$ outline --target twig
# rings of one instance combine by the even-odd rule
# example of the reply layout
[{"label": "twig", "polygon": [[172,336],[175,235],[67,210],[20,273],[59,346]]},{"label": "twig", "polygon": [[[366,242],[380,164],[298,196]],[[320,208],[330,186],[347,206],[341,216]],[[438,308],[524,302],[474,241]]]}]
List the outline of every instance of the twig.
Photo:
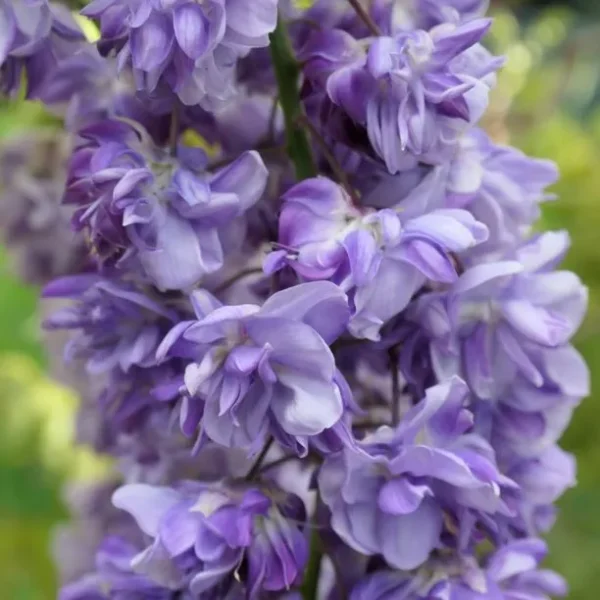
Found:
[{"label": "twig", "polygon": [[293,460],[297,460],[299,457],[295,455],[287,455],[271,462],[264,466],[260,469],[260,473],[263,473],[267,471],[282,465]]},{"label": "twig", "polygon": [[375,36],[380,36],[382,35],[381,31],[370,15],[364,7],[360,4],[360,0],[348,0],[350,4],[354,10],[360,18],[365,24],[371,33]]},{"label": "twig", "polygon": [[248,482],[249,481],[253,480],[259,472],[261,468],[262,463],[264,459],[268,453],[271,447],[274,442],[274,438],[271,436],[267,441],[254,463],[247,474],[245,478]]},{"label": "twig", "polygon": [[304,114],[298,120],[299,124],[307,129],[317,144],[338,180],[349,196],[354,206],[357,207],[360,205],[360,200],[355,190],[352,186],[347,175],[334,155],[329,148],[326,142],[320,133]]}]

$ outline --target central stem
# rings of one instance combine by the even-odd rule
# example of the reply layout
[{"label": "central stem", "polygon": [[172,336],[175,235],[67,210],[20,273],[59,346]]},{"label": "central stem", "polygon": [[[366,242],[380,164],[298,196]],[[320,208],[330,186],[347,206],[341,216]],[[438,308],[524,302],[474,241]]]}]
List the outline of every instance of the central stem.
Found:
[{"label": "central stem", "polygon": [[303,129],[297,125],[303,114],[298,88],[300,75],[300,69],[295,57],[287,31],[286,26],[279,17],[276,29],[270,36],[270,47],[273,65],[278,86],[278,91],[285,122],[287,152],[294,165],[296,176],[299,181],[315,176],[316,171],[308,139]]}]

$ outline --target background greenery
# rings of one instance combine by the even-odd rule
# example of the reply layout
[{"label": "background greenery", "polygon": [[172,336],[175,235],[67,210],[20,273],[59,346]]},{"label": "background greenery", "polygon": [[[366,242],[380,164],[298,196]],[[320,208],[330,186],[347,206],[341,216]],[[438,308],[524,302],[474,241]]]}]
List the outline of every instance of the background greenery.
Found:
[{"label": "background greenery", "polygon": [[[576,342],[590,364],[594,383],[600,367],[600,94],[600,0],[572,0],[568,2],[501,0],[492,3],[496,21],[490,43],[494,50],[508,55],[508,63],[501,75],[485,125],[497,139],[511,143],[536,156],[552,158],[559,164],[563,176],[555,190],[561,201],[545,206],[541,228],[568,228],[574,241],[567,264],[584,278],[591,291],[589,316]],[[12,276],[5,256],[0,253],[0,589],[8,600],[48,600],[55,597],[55,576],[49,556],[50,532],[54,524],[66,516],[59,490],[67,479],[92,477],[97,467],[88,453],[71,448],[72,416],[77,401],[69,392],[52,383],[44,373],[44,356],[38,338],[38,321],[36,315],[36,290],[23,285]],[[562,498],[558,523],[550,537],[552,553],[548,562],[569,578],[572,600],[595,600],[600,588],[600,407],[595,393],[578,410],[562,444],[579,458],[579,486]],[[0,139],[37,124],[44,118],[39,105],[0,104]]]}]

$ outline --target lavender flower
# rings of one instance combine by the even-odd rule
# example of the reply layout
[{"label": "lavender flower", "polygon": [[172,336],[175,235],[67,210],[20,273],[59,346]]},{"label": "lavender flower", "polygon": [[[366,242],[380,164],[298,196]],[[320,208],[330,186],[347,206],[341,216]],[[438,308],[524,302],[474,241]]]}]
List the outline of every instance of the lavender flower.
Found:
[{"label": "lavender flower", "polygon": [[[325,178],[303,181],[290,190],[284,197],[284,206],[280,217],[279,240],[282,250],[277,251],[267,260],[266,269],[269,273],[287,263],[306,279],[331,279],[349,292],[354,311],[350,329],[354,336],[377,340],[382,325],[405,308],[413,296],[428,280],[447,283],[454,281],[457,276],[450,254],[460,252],[486,239],[488,230],[463,210],[436,210],[403,223],[401,213],[388,209],[377,211],[362,210],[353,206],[349,197],[342,188]],[[388,289],[394,290],[394,294],[385,294]]]},{"label": "lavender flower", "polygon": [[344,404],[333,357],[328,345],[342,333],[348,321],[349,312],[345,295],[338,287],[328,282],[314,282],[276,293],[261,307],[251,305],[223,306],[207,292],[197,292],[191,297],[198,321],[181,322],[167,335],[157,355],[190,355],[192,359],[185,372],[185,386],[189,396],[181,416],[183,431],[191,436],[201,421],[201,441],[204,436],[226,446],[243,447],[258,451],[270,430],[285,445],[298,445],[299,451],[306,453],[309,437],[317,435],[334,426],[342,416]]},{"label": "lavender flower", "polygon": [[[257,598],[262,591],[275,591],[287,589],[300,577],[307,558],[307,543],[298,526],[286,521],[286,515],[298,522],[302,517],[302,509],[291,499],[281,507],[258,489],[238,489],[217,485],[210,486],[197,482],[182,482],[176,488],[156,487],[140,484],[126,486],[114,492],[113,503],[133,515],[142,531],[154,540],[152,545],[130,560],[133,570],[147,574],[164,586],[171,585],[188,589],[195,596],[227,582],[227,577],[239,568],[245,555],[248,562],[246,585],[248,598]],[[157,560],[169,559],[174,570],[161,573],[152,568]]]},{"label": "lavender flower", "polygon": [[[517,374],[539,389],[553,370],[552,363],[555,351],[567,344],[580,324],[586,309],[587,291],[578,278],[570,272],[548,270],[563,256],[567,241],[556,238],[551,233],[520,249],[522,261],[504,261],[480,264],[467,270],[447,292],[423,296],[416,305],[414,315],[432,337],[432,356],[437,376],[443,378],[450,374],[463,373],[474,394],[481,398],[495,398]],[[580,375],[583,370],[575,358],[571,363]]]},{"label": "lavender flower", "polygon": [[515,453],[508,457],[504,457],[500,460],[506,465],[504,471],[519,485],[518,506],[518,518],[510,520],[510,526],[514,528],[520,533],[527,535],[538,535],[549,530],[554,523],[555,517],[554,503],[569,489],[576,485],[576,464],[573,456],[565,452],[554,444],[533,456],[523,457]]},{"label": "lavender flower", "polygon": [[82,11],[84,15],[100,19],[102,35],[101,46],[102,50],[115,49],[119,52],[119,64],[131,66],[137,89],[151,95],[165,95],[167,90],[175,94],[186,106],[200,104],[206,108],[216,108],[235,94],[235,68],[237,59],[246,55],[251,49],[268,45],[268,34],[274,30],[277,16],[277,0],[254,0],[251,5],[244,0],[212,0],[199,4],[186,0],[164,3],[149,3],[142,0],[95,0]]},{"label": "lavender flower", "polygon": [[267,172],[257,152],[246,152],[231,164],[213,173],[206,172],[207,158],[203,151],[180,146],[177,159],[152,144],[143,131],[138,131],[128,124],[117,121],[105,121],[86,128],[80,133],[87,142],[76,150],[71,161],[65,203],[78,206],[74,221],[75,227],[88,230],[94,247],[101,260],[124,264],[133,260],[160,289],[186,289],[197,283],[205,274],[216,271],[223,266],[224,255],[222,235],[236,224],[231,223],[259,199],[266,184]]},{"label": "lavender flower", "polygon": [[467,388],[463,381],[454,379],[428,390],[426,397],[402,421],[396,431],[382,429],[371,438],[367,438],[361,451],[350,449],[326,459],[319,474],[319,487],[323,500],[332,512],[331,527],[344,541],[356,550],[367,555],[382,554],[388,564],[398,569],[408,570],[420,566],[441,542],[444,510],[456,510],[460,507],[492,514],[510,514],[510,509],[503,499],[502,491],[516,487],[514,483],[500,474],[494,463],[493,451],[480,437],[469,433],[474,417],[464,406]]},{"label": "lavender flower", "polygon": [[57,61],[73,52],[84,40],[83,35],[67,9],[59,4],[52,4],[45,0],[3,0],[0,4],[0,25],[2,29],[2,37],[0,41],[0,93],[7,95],[15,95],[20,88],[23,72],[27,77],[27,98],[36,98],[40,86]]},{"label": "lavender flower", "polygon": [[177,320],[177,312],[162,306],[131,285],[118,281],[113,281],[91,274],[63,278],[50,283],[43,292],[45,297],[56,297],[71,298],[78,301],[75,305],[66,307],[46,320],[45,326],[50,329],[66,329],[80,331],[66,347],[66,359],[85,359],[87,371],[96,375],[118,367],[126,373],[133,365],[148,367],[155,364],[155,353],[162,336]]},{"label": "lavender flower", "polygon": [[536,539],[523,539],[506,544],[488,558],[486,568],[482,569],[473,557],[462,557],[449,560],[436,559],[412,575],[397,572],[381,571],[367,578],[353,589],[350,600],[381,600],[389,598],[424,600],[448,598],[479,600],[527,597],[549,600],[550,596],[566,596],[566,585],[563,579],[554,572],[538,568],[547,552],[546,543]]},{"label": "lavender flower", "polygon": [[463,22],[484,16],[488,8],[489,0],[450,0],[439,3],[434,0],[420,0],[416,3],[418,9],[417,14],[422,27],[432,26],[448,22]]},{"label": "lavender flower", "polygon": [[503,252],[520,244],[540,215],[539,203],[553,197],[544,193],[545,188],[556,182],[558,175],[556,167],[551,161],[530,158],[513,148],[495,145],[483,132],[475,131],[464,137],[458,145],[458,152],[451,163],[448,182],[448,206],[468,209],[477,220],[488,226],[490,233],[489,239],[474,251],[474,255]]},{"label": "lavender flower", "polygon": [[[456,26],[446,24],[428,31],[420,30],[374,39],[366,53],[353,61],[354,52],[352,40],[333,45],[325,35],[323,42],[312,49],[311,54],[324,54],[331,67],[326,82],[327,93],[334,104],[342,108],[351,119],[365,128],[373,150],[385,163],[391,174],[414,165],[414,157],[431,164],[438,164],[450,159],[460,136],[481,117],[486,107],[489,88],[494,82],[488,78],[502,63],[476,46],[491,25],[489,20],[480,19]],[[308,77],[315,77],[309,70]]]},{"label": "lavender flower", "polygon": [[154,139],[166,140],[168,135],[170,104],[155,102],[143,102],[135,96],[135,88],[131,76],[126,72],[119,73],[116,59],[111,57],[103,58],[95,47],[85,46],[77,52],[60,60],[40,86],[38,92],[39,98],[57,114],[64,117],[66,128],[75,132],[87,125],[112,117],[124,117],[138,122],[150,132]]},{"label": "lavender flower", "polygon": [[[144,575],[136,573],[130,564],[138,554],[138,549],[132,544],[118,536],[111,536],[104,539],[97,551],[96,560],[97,570],[84,576],[79,580],[64,586],[60,592],[57,600],[110,600],[124,598],[129,598],[133,600],[140,600],[151,598],[158,600],[170,600],[176,592],[181,599],[192,600],[192,596],[182,591],[178,590],[178,586],[172,584],[158,585]],[[169,569],[168,562],[164,567],[165,572]]]}]

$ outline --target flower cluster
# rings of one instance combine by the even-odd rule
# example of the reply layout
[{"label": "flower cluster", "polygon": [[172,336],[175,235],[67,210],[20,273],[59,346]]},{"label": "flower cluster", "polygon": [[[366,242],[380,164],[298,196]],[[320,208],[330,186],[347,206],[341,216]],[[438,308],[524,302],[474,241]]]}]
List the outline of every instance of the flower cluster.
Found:
[{"label": "flower cluster", "polygon": [[557,445],[575,407],[589,393],[588,369],[571,342],[585,315],[588,294],[577,276],[558,267],[570,246],[566,231],[537,233],[533,226],[557,176],[554,164],[497,144],[478,125],[502,62],[482,45],[490,25],[484,0],[345,1],[317,0],[308,7],[282,0],[93,0],[81,12],[99,26],[99,42],[88,44],[66,10],[42,0],[0,0],[0,81],[3,92],[17,93],[25,72],[28,97],[39,99],[64,123],[64,130],[13,142],[0,154],[2,234],[24,277],[43,286],[45,329],[52,347],[64,341],[65,377],[81,395],[77,439],[116,459],[113,478],[73,494],[74,524],[60,531],[54,546],[63,581],[60,600],[326,599],[330,600],[546,598],[567,593],[561,577],[540,567],[547,549],[540,537],[553,525],[555,501],[576,481],[574,459]]}]

